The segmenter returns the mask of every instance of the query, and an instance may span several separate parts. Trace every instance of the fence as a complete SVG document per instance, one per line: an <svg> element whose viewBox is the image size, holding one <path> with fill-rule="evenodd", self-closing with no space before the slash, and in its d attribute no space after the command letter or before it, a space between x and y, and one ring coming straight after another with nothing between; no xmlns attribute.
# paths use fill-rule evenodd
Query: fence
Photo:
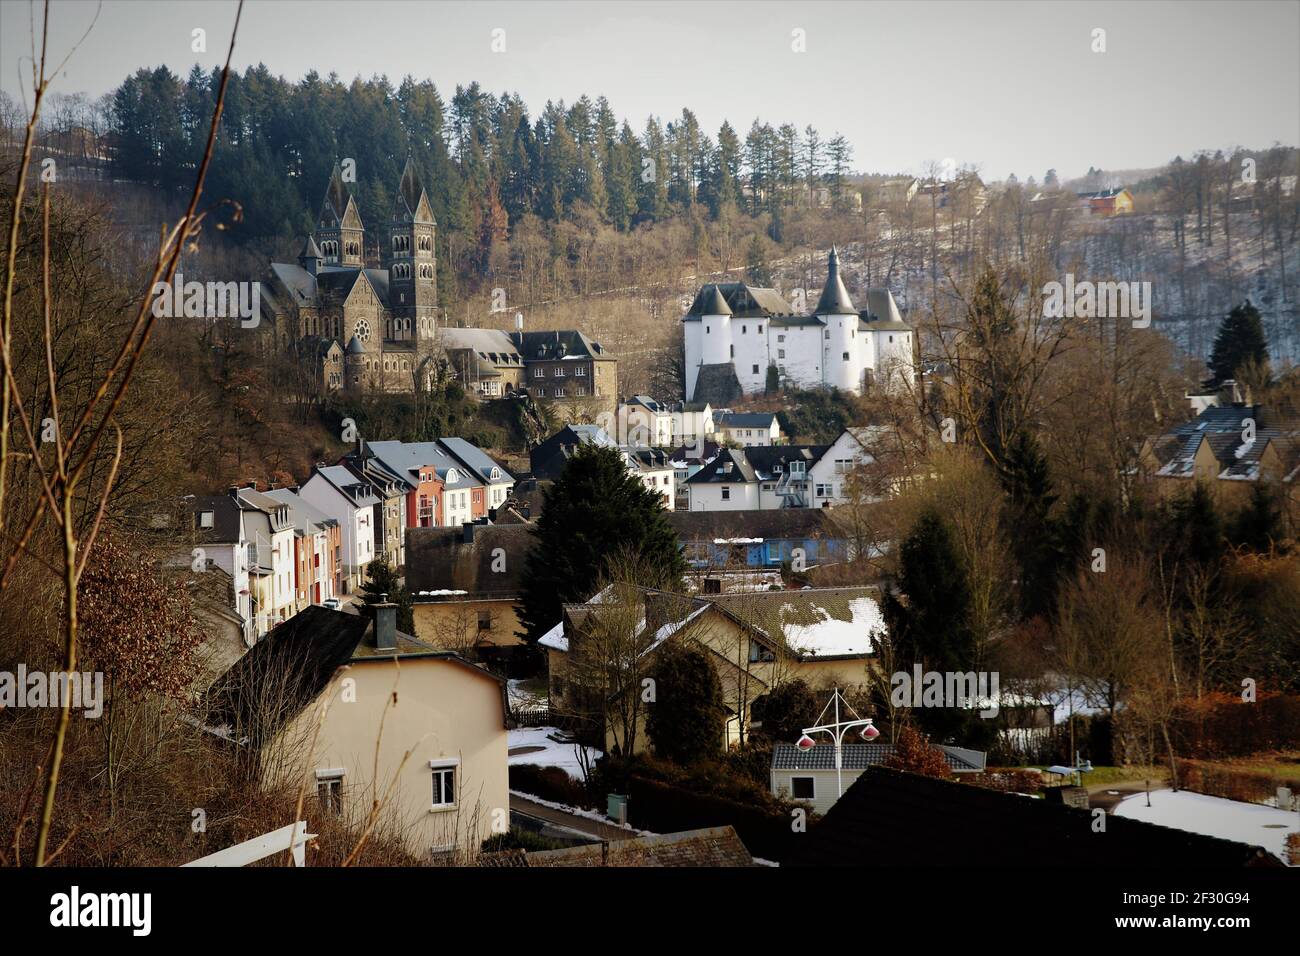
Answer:
<svg viewBox="0 0 1300 956"><path fill-rule="evenodd" d="M512 727L530 727L549 726L551 722L551 713L548 703L535 703L515 706L510 709L510 723Z"/></svg>

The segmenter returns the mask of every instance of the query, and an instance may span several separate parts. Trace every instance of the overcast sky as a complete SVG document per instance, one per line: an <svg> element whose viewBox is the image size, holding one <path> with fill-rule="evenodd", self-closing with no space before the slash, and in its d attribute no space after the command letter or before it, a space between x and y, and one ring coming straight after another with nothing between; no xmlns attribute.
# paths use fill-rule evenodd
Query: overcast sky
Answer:
<svg viewBox="0 0 1300 956"><path fill-rule="evenodd" d="M928 160L976 164L990 182L1015 172L1022 180L1056 167L1063 178L1099 169L1149 167L1203 148L1300 144L1300 0L1265 2L1020 2L892 3L698 2L501 3L249 0L234 55L238 68L263 61L272 72L296 80L312 68L324 74L431 78L447 99L457 85L477 81L492 92L519 92L535 118L546 101L601 95L639 132L652 112L666 120L689 106L712 137L725 118L744 136L754 118L816 126L824 138L841 131L854 147L853 167L867 172L922 172ZM182 75L197 61L207 68L222 63L235 8L234 0L105 0L92 33L55 81L56 91L106 93L136 68L164 63ZM0 2L0 87L14 95L30 72L30 7L24 0ZM91 22L97 4L83 0L55 0L51 12L50 56L61 60ZM207 29L207 54L191 52L191 30ZM492 30L505 29L505 53L491 52ZM791 50L794 30L804 30L806 53ZM1105 29L1105 53L1092 52L1096 28Z"/></svg>

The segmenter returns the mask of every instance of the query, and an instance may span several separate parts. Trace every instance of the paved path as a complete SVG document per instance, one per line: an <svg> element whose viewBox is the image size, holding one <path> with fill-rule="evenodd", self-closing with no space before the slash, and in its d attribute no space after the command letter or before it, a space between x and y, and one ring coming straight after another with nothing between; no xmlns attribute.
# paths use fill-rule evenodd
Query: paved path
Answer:
<svg viewBox="0 0 1300 956"><path fill-rule="evenodd" d="M595 841L614 841L630 839L638 836L636 832L553 808L511 792L509 796L509 806L512 814L518 814L542 821L547 824L584 835Z"/></svg>

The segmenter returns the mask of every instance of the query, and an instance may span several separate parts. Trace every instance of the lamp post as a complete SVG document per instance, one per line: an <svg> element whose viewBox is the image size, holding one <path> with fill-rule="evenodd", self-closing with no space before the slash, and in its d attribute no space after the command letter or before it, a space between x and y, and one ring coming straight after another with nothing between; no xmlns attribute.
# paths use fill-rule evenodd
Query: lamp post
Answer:
<svg viewBox="0 0 1300 956"><path fill-rule="evenodd" d="M816 745L810 734L818 732L828 733L834 741L838 797L843 795L842 780L842 741L845 734L853 728L862 728L860 735L869 741L879 736L879 731L874 727L872 719L861 719L835 687L830 701L826 704L818 718L815 726L804 728L796 746L803 751L807 751ZM853 720L840 720L840 706L841 702L847 712L853 716ZM828 710L834 708L834 722L822 723Z"/></svg>

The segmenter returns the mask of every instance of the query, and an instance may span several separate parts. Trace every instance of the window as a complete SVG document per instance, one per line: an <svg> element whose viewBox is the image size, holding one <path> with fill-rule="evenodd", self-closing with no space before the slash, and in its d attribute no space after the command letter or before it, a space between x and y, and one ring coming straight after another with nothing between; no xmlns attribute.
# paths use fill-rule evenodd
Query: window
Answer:
<svg viewBox="0 0 1300 956"><path fill-rule="evenodd" d="M365 342L369 340L370 334L370 328L368 322L363 319L358 321L354 329L354 333L360 341Z"/></svg>
<svg viewBox="0 0 1300 956"><path fill-rule="evenodd" d="M742 335L747 334L747 328L748 327L743 324L742 325Z"/></svg>
<svg viewBox="0 0 1300 956"><path fill-rule="evenodd" d="M762 485L762 490L766 492L770 492L774 490L774 485L771 483L766 483Z"/></svg>
<svg viewBox="0 0 1300 956"><path fill-rule="evenodd" d="M533 376L536 378L544 378L546 373L543 367L538 366L533 368Z"/></svg>
<svg viewBox="0 0 1300 956"><path fill-rule="evenodd" d="M786 358L786 353L784 349L778 349L778 358L782 359Z"/></svg>
<svg viewBox="0 0 1300 956"><path fill-rule="evenodd" d="M759 366L755 363L752 367L752 374L759 375Z"/></svg>
<svg viewBox="0 0 1300 956"><path fill-rule="evenodd" d="M778 334L777 339L778 343L785 343L785 334Z"/></svg>
<svg viewBox="0 0 1300 956"><path fill-rule="evenodd" d="M564 377L565 373L564 368L560 366L554 367L554 377Z"/></svg>
<svg viewBox="0 0 1300 956"><path fill-rule="evenodd" d="M432 796L431 809L441 809L454 807L456 803L455 778L459 761L431 761L430 765L432 773Z"/></svg>
<svg viewBox="0 0 1300 956"><path fill-rule="evenodd" d="M554 389L554 397L563 397L565 393L563 386L556 386Z"/></svg>
<svg viewBox="0 0 1300 956"><path fill-rule="evenodd" d="M491 612L486 610L480 610L478 613L478 631L490 631L492 628L492 619Z"/></svg>
<svg viewBox="0 0 1300 956"><path fill-rule="evenodd" d="M342 813L342 788L345 772L341 769L316 770L318 800L323 811L329 814L337 816Z"/></svg>
<svg viewBox="0 0 1300 956"><path fill-rule="evenodd" d="M214 512L210 511L205 511L200 513L199 520L199 528L210 529L214 527Z"/></svg>
<svg viewBox="0 0 1300 956"><path fill-rule="evenodd" d="M587 373L587 366L577 366L574 371L575 377L585 377Z"/></svg>
<svg viewBox="0 0 1300 956"><path fill-rule="evenodd" d="M851 470L852 464L852 459L837 459L834 463L834 469L835 473L841 475L846 474Z"/></svg>
<svg viewBox="0 0 1300 956"><path fill-rule="evenodd" d="M893 335L891 334L889 337L889 342L892 343L893 343L894 339Z"/></svg>
<svg viewBox="0 0 1300 956"><path fill-rule="evenodd" d="M826 498L833 497L833 486L830 484L817 484L815 491L816 496Z"/></svg>
<svg viewBox="0 0 1300 956"><path fill-rule="evenodd" d="M842 353L842 357L844 361L849 361L850 357L850 353L846 351Z"/></svg>
<svg viewBox="0 0 1300 956"><path fill-rule="evenodd" d="M805 472L805 462L801 461L792 461L790 464L790 471L791 475L803 475Z"/></svg>
<svg viewBox="0 0 1300 956"><path fill-rule="evenodd" d="M721 500L726 501L730 500L730 492L731 490L729 486L723 486L721 489Z"/></svg>
<svg viewBox="0 0 1300 956"><path fill-rule="evenodd" d="M756 327L756 332L761 335L763 332L763 327L760 322Z"/></svg>
<svg viewBox="0 0 1300 956"><path fill-rule="evenodd" d="M768 648L756 641L751 640L749 644L749 660L751 663L762 662L770 662L775 660L775 654Z"/></svg>
<svg viewBox="0 0 1300 956"><path fill-rule="evenodd" d="M811 777L791 777L791 784L792 795L794 799L799 799L810 800L815 798L815 778Z"/></svg>

